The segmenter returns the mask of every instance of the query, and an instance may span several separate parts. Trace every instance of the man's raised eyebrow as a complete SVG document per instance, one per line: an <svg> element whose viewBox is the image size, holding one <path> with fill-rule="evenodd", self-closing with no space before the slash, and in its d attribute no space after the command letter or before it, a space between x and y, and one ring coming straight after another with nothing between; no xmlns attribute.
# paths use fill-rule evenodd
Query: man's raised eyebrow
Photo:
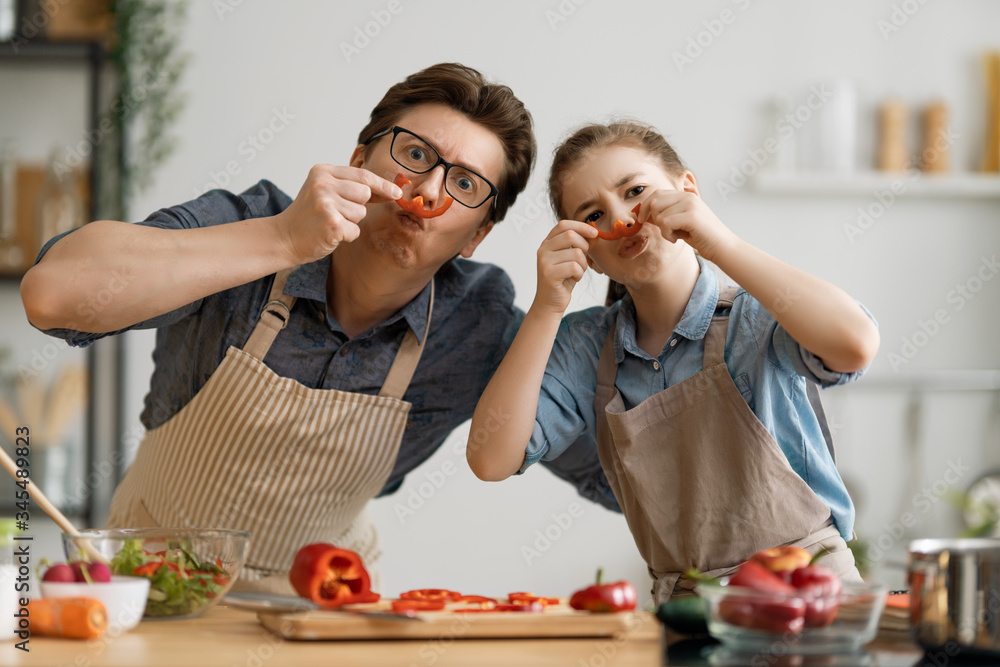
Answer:
<svg viewBox="0 0 1000 667"><path fill-rule="evenodd" d="M642 175L642 172L632 172L622 177L613 187L613 189L617 189L639 176ZM573 213L572 219L576 219L579 213L583 210L590 207L596 202L596 198L592 198L582 203Z"/></svg>

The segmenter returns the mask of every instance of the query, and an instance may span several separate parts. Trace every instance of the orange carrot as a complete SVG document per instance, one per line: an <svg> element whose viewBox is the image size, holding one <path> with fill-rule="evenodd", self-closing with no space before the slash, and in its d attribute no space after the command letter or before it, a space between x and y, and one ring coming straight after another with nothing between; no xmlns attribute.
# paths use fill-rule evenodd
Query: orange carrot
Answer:
<svg viewBox="0 0 1000 667"><path fill-rule="evenodd" d="M90 639L102 636L107 628L107 616L103 603L93 598L78 597L76 598L43 598L30 600L28 607L30 630L33 634L78 639Z"/></svg>

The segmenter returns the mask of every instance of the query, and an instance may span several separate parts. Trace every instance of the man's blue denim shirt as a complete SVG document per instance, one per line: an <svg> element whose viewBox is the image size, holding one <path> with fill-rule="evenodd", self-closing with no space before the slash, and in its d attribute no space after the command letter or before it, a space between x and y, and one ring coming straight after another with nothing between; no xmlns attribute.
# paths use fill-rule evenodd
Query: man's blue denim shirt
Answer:
<svg viewBox="0 0 1000 667"><path fill-rule="evenodd" d="M381 494L395 492L406 474L430 457L454 429L470 418L483 390L506 352L524 316L513 304L514 288L509 276L497 266L456 258L440 269L435 277L435 298L430 333L417 369L403 399L413 404L396 463ZM421 338L424 334L430 289L428 285L415 299L385 321L351 340L327 311L326 285L330 256L298 268L288 279L284 292L297 297L288 326L280 332L264 361L278 375L294 379L308 387L378 394L407 328ZM243 347L267 301L273 276L267 276L250 283L214 294L155 318L116 332L96 334L64 329L46 331L76 346L85 346L102 337L131 329L156 328L155 367L140 421L149 430L163 424L192 399L216 369L230 346ZM266 180L239 195L215 189L190 202L158 211L139 224L168 229L203 227L280 213L292 202L288 195ZM583 496L616 510L617 505L602 473L595 447L585 441L561 461L548 466L553 473L576 486ZM44 255L58 237L46 244L38 258Z"/></svg>
<svg viewBox="0 0 1000 667"><path fill-rule="evenodd" d="M638 346L636 339L636 313L630 295L609 308L597 307L568 314L563 320L544 376L534 430L521 470L538 461L556 461L572 442L578 448L580 439L594 440L596 431L594 401L599 354L609 331L614 328L614 352L618 370L616 385L628 410L647 398L703 370L704 338L718 303L719 283L716 272L699 256L700 276L680 321L658 357L652 357ZM849 374L829 371L819 358L800 346L758 301L741 288L730 311L724 356L731 377L756 416L774 437L794 470L829 507L840 534L850 541L855 518L855 508L836 467L806 393L806 379L827 387L859 379L864 371Z"/></svg>

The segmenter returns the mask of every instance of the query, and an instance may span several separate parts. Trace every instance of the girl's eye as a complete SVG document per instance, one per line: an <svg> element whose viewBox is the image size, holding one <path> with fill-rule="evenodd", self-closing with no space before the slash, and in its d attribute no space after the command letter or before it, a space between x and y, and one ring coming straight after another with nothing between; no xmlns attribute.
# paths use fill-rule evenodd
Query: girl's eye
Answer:
<svg viewBox="0 0 1000 667"><path fill-rule="evenodd" d="M408 150L408 155L411 160L418 161L422 161L425 157L424 151L419 148L413 147Z"/></svg>
<svg viewBox="0 0 1000 667"><path fill-rule="evenodd" d="M584 223L592 224L596 223L602 215L602 211L594 211L584 219Z"/></svg>
<svg viewBox="0 0 1000 667"><path fill-rule="evenodd" d="M640 194L644 191L645 187L644 185L638 185L629 189L626 193L626 198L632 197L636 196Z"/></svg>

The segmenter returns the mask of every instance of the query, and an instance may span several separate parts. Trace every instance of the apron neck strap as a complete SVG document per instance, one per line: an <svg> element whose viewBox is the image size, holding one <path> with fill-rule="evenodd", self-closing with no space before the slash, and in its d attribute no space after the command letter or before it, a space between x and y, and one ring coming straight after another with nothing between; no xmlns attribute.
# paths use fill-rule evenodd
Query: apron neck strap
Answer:
<svg viewBox="0 0 1000 667"><path fill-rule="evenodd" d="M598 386L614 387L616 381L617 371L617 366L615 362L614 341L616 326L613 324L606 337L599 357L597 378Z"/></svg>
<svg viewBox="0 0 1000 667"><path fill-rule="evenodd" d="M407 328L406 333L387 376L378 395L394 398L401 400L411 380L420 359L429 334L435 294L435 282L433 276L430 282L430 292L426 326L421 341L417 340L416 336L411 328Z"/></svg>
<svg viewBox="0 0 1000 667"><path fill-rule="evenodd" d="M288 276L298 267L290 267L275 274L268 301L265 305L257 324L244 346L242 350L258 360L263 361L279 331L286 326L290 316L290 312L297 298L282 293Z"/></svg>
<svg viewBox="0 0 1000 667"><path fill-rule="evenodd" d="M729 315L727 314L722 316L717 315L713 317L705 336L703 368L709 368L724 362L724 354ZM732 308L739 287L731 282L731 279L727 276L713 264L712 267L716 274L719 294L715 311Z"/></svg>

